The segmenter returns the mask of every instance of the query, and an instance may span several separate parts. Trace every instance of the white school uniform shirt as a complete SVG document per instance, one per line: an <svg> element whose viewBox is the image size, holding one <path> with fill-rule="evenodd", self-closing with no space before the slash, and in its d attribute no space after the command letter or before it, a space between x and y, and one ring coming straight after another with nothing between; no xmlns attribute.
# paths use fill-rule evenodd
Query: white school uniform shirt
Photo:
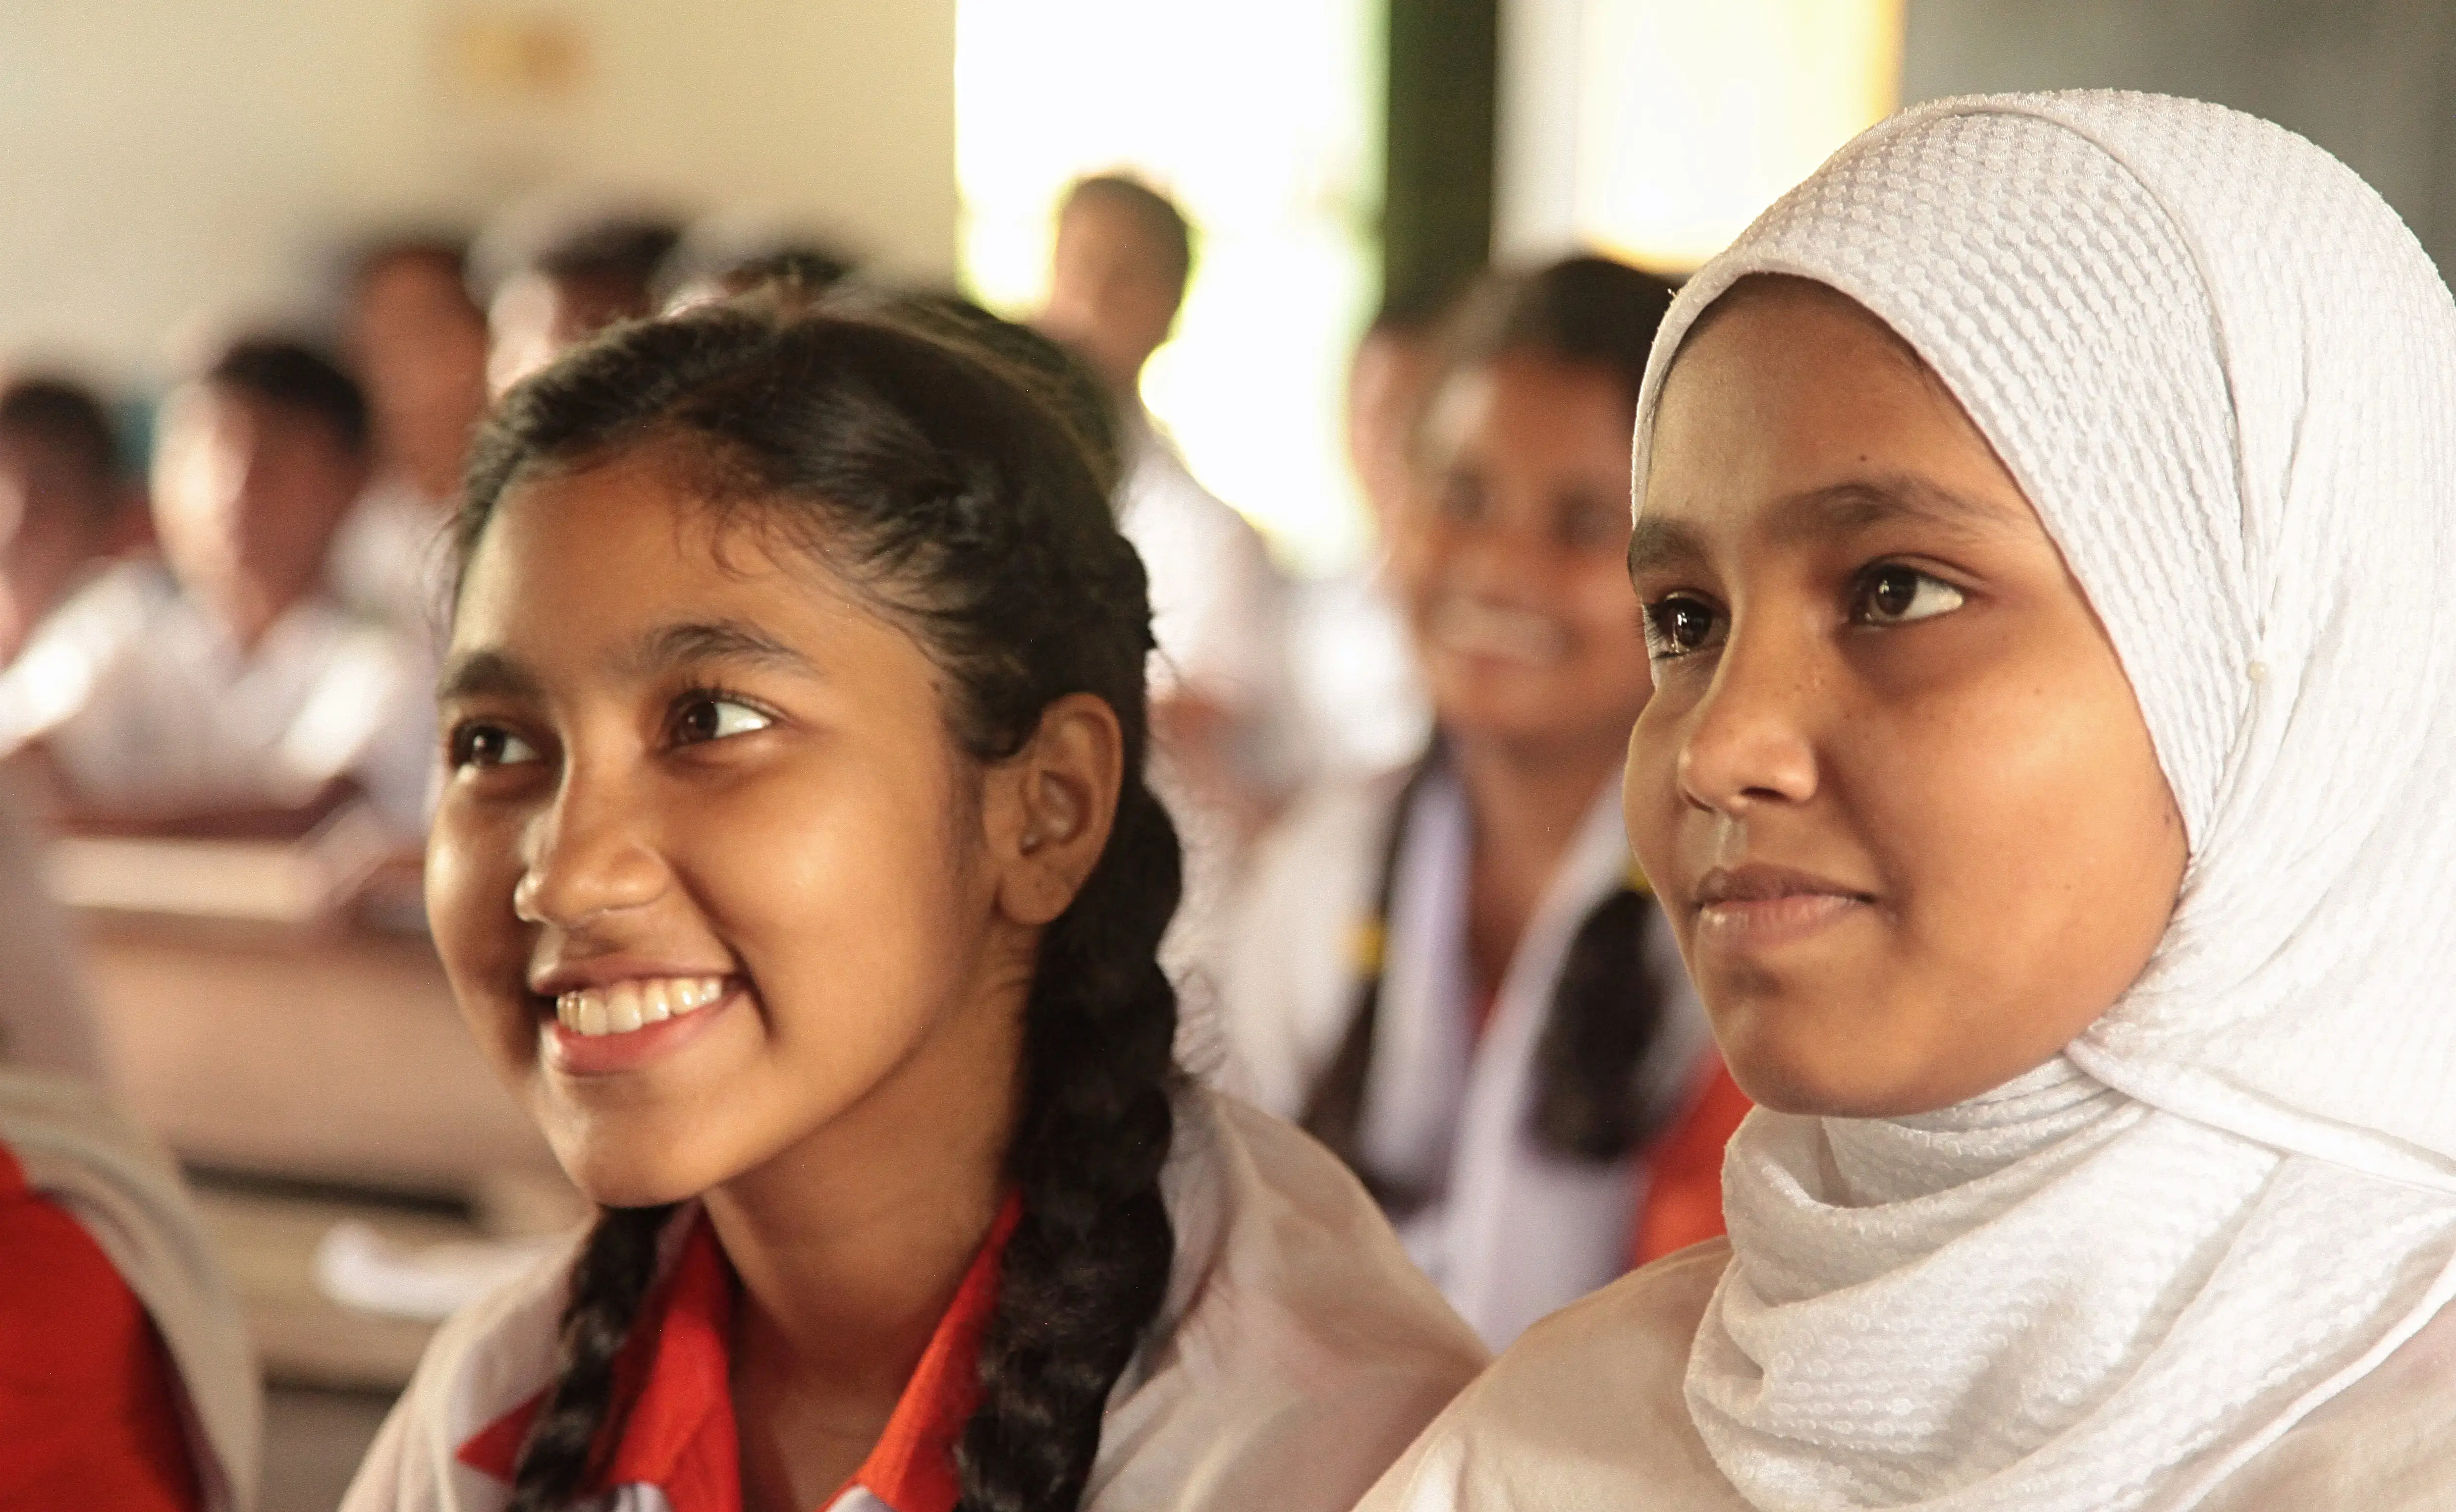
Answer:
<svg viewBox="0 0 2456 1512"><path fill-rule="evenodd" d="M1291 622L1295 689L1305 725L1304 743L1319 775L1363 776L1403 764L1424 749L1432 735L1432 714L1402 615L1386 580L1383 562L1363 569L1303 582L1293 589Z"/></svg>
<svg viewBox="0 0 2456 1512"><path fill-rule="evenodd" d="M402 835L420 834L434 753L431 663L413 641L319 597L297 604L275 623L253 650L245 650L157 564L128 562L106 573L47 621L34 641L0 677L0 754L40 738L77 797L105 807L171 811L303 804L336 777L354 777L381 815Z"/></svg>
<svg viewBox="0 0 2456 1512"><path fill-rule="evenodd" d="M1466 929L1470 823L1463 788L1445 768L1420 783L1392 882L1373 1060L1360 1120L1359 1144L1373 1168L1435 1195L1399 1226L1408 1251L1490 1346L1501 1349L1533 1321L1626 1272L1646 1175L1639 1156L1603 1162L1567 1157L1540 1146L1530 1127L1537 1049L1568 948L1586 916L1630 876L1616 778L1598 793L1546 889L1505 973L1480 1042L1472 1022ZM1296 1117L1346 1033L1357 1005L1356 930L1372 917L1393 814L1408 775L1404 770L1318 785L1261 843L1233 919L1228 953L1219 971L1231 1079L1241 1079L1263 1108ZM1711 1036L1660 909L1648 909L1643 960L1661 989L1663 1027L1644 1071L1652 1106L1668 1111L1692 1091Z"/></svg>
<svg viewBox="0 0 2456 1512"><path fill-rule="evenodd" d="M1288 589L1258 531L1236 510L1201 486L1150 414L1136 403L1120 419L1123 475L1115 496L1119 530L1144 562L1156 647L1149 678L1155 699L1180 691L1201 695L1229 713L1228 765L1244 787L1267 801L1287 791L1303 763L1302 722L1292 709ZM1242 869L1244 848L1238 817L1210 807L1195 786L1179 779L1164 745L1154 752L1149 780L1175 820L1183 850L1182 901L1162 947L1162 961L1185 1002L1188 1044L1204 1042L1215 991L1202 968L1217 953L1220 912Z"/></svg>
<svg viewBox="0 0 2456 1512"><path fill-rule="evenodd" d="M1296 1129L1217 1093L1194 1088L1177 1097L1175 1139L1161 1183L1177 1241L1170 1286L1158 1318L1111 1395L1083 1505L1087 1512L1343 1512L1485 1362L1485 1351L1409 1262L1369 1197L1337 1160ZM343 1512L500 1512L509 1500L506 1483L456 1459L460 1446L550 1381L557 1322L567 1294L567 1255L456 1317L440 1332L344 1498ZM614 1512L662 1512L666 1500L654 1486L627 1485L613 1495ZM856 1485L831 1502L828 1512L895 1512Z"/></svg>
<svg viewBox="0 0 2456 1512"><path fill-rule="evenodd" d="M1357 1512L1585 1512L1590 1508L1641 1505L1650 1512L1754 1512L1716 1467L1691 1419L1685 1393L1691 1343L1729 1259L1729 1242L1719 1238L1667 1257L1538 1324L1457 1400L1361 1503ZM2442 1512L2448 1506L2447 1446L2456 1437L2456 1316L2444 1310L2368 1375L2295 1424L2196 1503L2195 1512Z"/></svg>
<svg viewBox="0 0 2456 1512"><path fill-rule="evenodd" d="M419 646L440 648L445 636L452 567L449 536L451 510L433 501L401 476L380 478L364 492L338 527L327 559L327 576L336 598L353 611L396 628Z"/></svg>

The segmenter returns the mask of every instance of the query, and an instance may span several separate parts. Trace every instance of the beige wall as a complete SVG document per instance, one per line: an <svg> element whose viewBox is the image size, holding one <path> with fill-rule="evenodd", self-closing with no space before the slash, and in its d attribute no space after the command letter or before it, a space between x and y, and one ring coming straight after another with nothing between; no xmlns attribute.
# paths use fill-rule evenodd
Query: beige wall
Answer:
<svg viewBox="0 0 2456 1512"><path fill-rule="evenodd" d="M571 0L561 5L514 0L10 0L0 8L0 358L39 354L89 364L109 377L142 378L158 365L166 337L189 320L298 309L319 253L357 227L419 215L474 217L542 186L574 183L660 196L692 209L742 202L815 218L902 272L945 276L954 263L953 0ZM577 67L542 81L499 66L505 37L574 40Z"/></svg>

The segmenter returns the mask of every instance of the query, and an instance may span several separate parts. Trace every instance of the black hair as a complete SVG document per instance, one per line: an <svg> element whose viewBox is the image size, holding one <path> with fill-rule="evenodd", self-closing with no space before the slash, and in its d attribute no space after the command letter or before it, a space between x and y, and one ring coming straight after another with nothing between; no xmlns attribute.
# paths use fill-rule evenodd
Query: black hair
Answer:
<svg viewBox="0 0 2456 1512"><path fill-rule="evenodd" d="M1190 221L1173 200L1138 177L1120 171L1085 176L1072 183L1061 203L1061 215L1085 199L1105 203L1124 212L1160 261L1161 270L1181 300L1195 263L1195 240Z"/></svg>
<svg viewBox="0 0 2456 1512"><path fill-rule="evenodd" d="M911 634L945 674L949 737L975 761L996 761L1021 750L1053 700L1081 690L1108 701L1123 730L1127 775L1111 838L1077 897L1043 935L1027 1008L1007 1175L1021 1200L978 1361L979 1400L954 1454L968 1512L1059 1512L1078 1505L1099 1441L1104 1403L1163 1303L1176 1246L1158 1181L1173 1135L1177 1002L1156 952L1180 890L1179 849L1170 819L1141 777L1148 740L1143 672L1153 641L1141 562L1115 530L1100 479L1072 433L988 347L877 314L814 311L789 316L733 301L610 330L511 390L479 437L457 538L464 572L503 493L524 473L651 446L674 458L707 506L810 550ZM651 1285L667 1208L605 1210L576 1262L554 1382L518 1460L512 1506L525 1512L568 1506L620 1430L614 1359Z"/></svg>
<svg viewBox="0 0 2456 1512"><path fill-rule="evenodd" d="M340 366L314 347L298 340L274 336L249 336L229 343L200 376L202 382L307 416L324 426L350 456L364 456L371 439L368 403L358 382Z"/></svg>
<svg viewBox="0 0 2456 1512"><path fill-rule="evenodd" d="M649 215L613 215L570 227L538 244L523 261L526 269L555 280L598 281L638 290L644 307L660 268L681 240L681 229L670 220Z"/></svg>
<svg viewBox="0 0 2456 1512"><path fill-rule="evenodd" d="M9 380L0 390L0 432L23 439L64 461L86 486L78 491L91 513L88 522L98 523L113 513L118 504L119 438L99 397L82 384L61 377L30 375Z"/></svg>
<svg viewBox="0 0 2456 1512"><path fill-rule="evenodd" d="M1486 364L1507 355L1531 354L1564 363L1605 369L1619 378L1628 396L1632 416L1655 333L1677 292L1669 283L1626 264L1597 255L1581 254L1528 272L1490 274L1463 296L1444 335L1443 373Z"/></svg>
<svg viewBox="0 0 2456 1512"><path fill-rule="evenodd" d="M1540 1144L1559 1154L1589 1160L1615 1159L1640 1147L1656 1130L1661 1110L1648 1097L1647 1061L1664 1027L1661 994L1645 960L1646 922L1653 905L1634 879L1593 906L1569 943L1537 1047L1529 1127ZM1442 378L1512 355L1526 354L1610 372L1626 391L1632 418L1654 334L1676 293L1668 283L1608 258L1579 255L1529 272L1490 275L1463 297L1443 334ZM1431 1195L1370 1169L1360 1145L1361 1122L1373 1060L1382 982L1379 961L1361 974L1348 1027L1309 1093L1301 1119L1306 1127L1356 1169L1387 1209L1402 1215ZM1376 932L1384 926L1410 808L1423 779L1442 760L1437 739L1396 802L1387 837Z"/></svg>

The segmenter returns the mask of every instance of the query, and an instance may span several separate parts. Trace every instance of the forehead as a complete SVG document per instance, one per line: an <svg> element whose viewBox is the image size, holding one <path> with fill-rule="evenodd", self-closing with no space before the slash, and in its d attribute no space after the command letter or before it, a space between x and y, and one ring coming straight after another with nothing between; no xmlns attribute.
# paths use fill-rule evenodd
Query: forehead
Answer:
<svg viewBox="0 0 2456 1512"><path fill-rule="evenodd" d="M1648 447L1633 567L1719 539L1796 541L1855 534L1882 521L1910 521L1960 531L2014 530L2044 537L2036 515L1994 450L1951 394L1891 330L1848 298L1821 286L1787 279L1737 291L1691 330L1664 382Z"/></svg>

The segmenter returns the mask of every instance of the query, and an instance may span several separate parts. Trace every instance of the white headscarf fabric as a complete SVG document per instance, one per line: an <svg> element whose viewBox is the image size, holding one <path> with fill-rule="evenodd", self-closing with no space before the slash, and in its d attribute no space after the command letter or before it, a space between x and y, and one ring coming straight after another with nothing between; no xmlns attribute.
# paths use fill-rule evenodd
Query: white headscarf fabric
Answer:
<svg viewBox="0 0 2456 1512"><path fill-rule="evenodd" d="M1847 147L1691 280L1662 327L1640 403L1638 480L1665 372L1689 325L1739 277L1775 272L1827 283L1876 314L1918 351L1973 417L2038 512L2112 637L2187 826L2192 856L2174 920L2142 978L2059 1058L1967 1105L1897 1121L1752 1114L1732 1144L1726 1175L1734 1259L1700 1328L1688 1377L1688 1407L1718 1467L1758 1508L2039 1512L2187 1507L2303 1414L2369 1370L2456 1294L2456 307L2420 247L2377 194L2319 148L2271 124L2193 101L2100 92L1945 101L1893 117Z"/></svg>

